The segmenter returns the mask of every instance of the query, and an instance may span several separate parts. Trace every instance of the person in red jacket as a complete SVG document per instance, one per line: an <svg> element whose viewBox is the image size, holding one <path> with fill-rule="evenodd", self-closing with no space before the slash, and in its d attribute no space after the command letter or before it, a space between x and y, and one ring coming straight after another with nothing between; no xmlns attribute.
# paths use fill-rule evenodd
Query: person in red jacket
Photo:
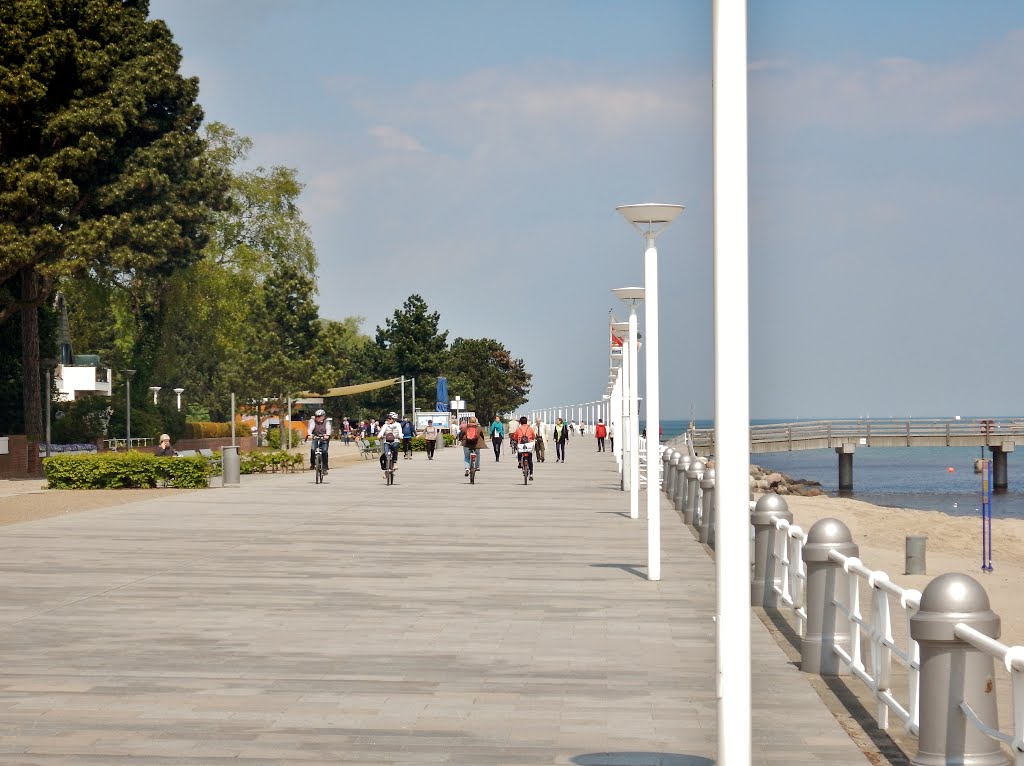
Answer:
<svg viewBox="0 0 1024 766"><path fill-rule="evenodd" d="M605 439L607 435L607 429L602 419L599 419L595 429L595 436L597 440L597 452L605 452Z"/></svg>

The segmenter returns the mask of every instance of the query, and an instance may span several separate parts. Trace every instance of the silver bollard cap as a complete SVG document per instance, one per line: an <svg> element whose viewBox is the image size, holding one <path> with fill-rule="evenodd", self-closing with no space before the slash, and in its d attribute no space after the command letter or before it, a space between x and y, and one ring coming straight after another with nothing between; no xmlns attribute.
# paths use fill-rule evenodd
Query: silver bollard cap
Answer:
<svg viewBox="0 0 1024 766"><path fill-rule="evenodd" d="M989 598L985 589L978 581L968 575L960 573L947 573L934 578L923 591L920 602L920 611L911 617L911 637L917 640L957 641L952 629L958 623L963 623L993 638L998 638L1001 630L1001 618L991 610Z"/></svg>
<svg viewBox="0 0 1024 766"><path fill-rule="evenodd" d="M794 516L788 509L788 505L782 497L775 493L767 493L758 499L751 513L751 523L756 526L770 524L772 516L792 522ZM715 469L710 469L712 473Z"/></svg>
<svg viewBox="0 0 1024 766"><path fill-rule="evenodd" d="M833 549L848 557L856 557L859 553L859 547L853 542L852 535L847 525L838 519L830 518L821 519L813 524L807 534L807 540L803 547L802 557L804 562L827 562L829 554Z"/></svg>
<svg viewBox="0 0 1024 766"><path fill-rule="evenodd" d="M715 486L715 469L713 468L705 468L705 469L700 485L702 489L713 489Z"/></svg>
<svg viewBox="0 0 1024 766"><path fill-rule="evenodd" d="M677 465L680 461L682 457L682 453L678 451L674 451L669 462L673 465Z"/></svg>

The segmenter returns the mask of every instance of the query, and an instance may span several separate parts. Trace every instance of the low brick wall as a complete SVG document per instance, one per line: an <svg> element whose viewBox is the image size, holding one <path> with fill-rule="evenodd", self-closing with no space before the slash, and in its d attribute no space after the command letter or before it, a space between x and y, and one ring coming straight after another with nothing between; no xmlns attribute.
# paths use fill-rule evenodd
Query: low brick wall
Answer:
<svg viewBox="0 0 1024 766"><path fill-rule="evenodd" d="M25 435L10 435L8 439L9 448L7 454L0 454L0 479L27 478L42 475L41 461L38 454L39 446L37 442L30 442Z"/></svg>

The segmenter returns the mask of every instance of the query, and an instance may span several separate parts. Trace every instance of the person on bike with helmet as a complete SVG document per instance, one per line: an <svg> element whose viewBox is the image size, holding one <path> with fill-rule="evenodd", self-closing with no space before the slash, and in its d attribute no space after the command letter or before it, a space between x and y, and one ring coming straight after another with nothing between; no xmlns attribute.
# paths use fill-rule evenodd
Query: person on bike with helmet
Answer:
<svg viewBox="0 0 1024 766"><path fill-rule="evenodd" d="M537 436L535 429L529 425L528 418L522 415L519 420L519 425L517 429L513 434L513 439L515 444L536 442ZM521 471L522 467L522 461L526 459L529 469L529 481L533 480L534 467L533 456L533 452L523 452L518 454L518 464Z"/></svg>
<svg viewBox="0 0 1024 766"><path fill-rule="evenodd" d="M327 418L324 409L318 409L307 423L307 431L306 440L313 438L319 439L322 452L323 472L326 476L328 470L328 453L329 441L332 431L331 423ZM310 452L310 465L311 469L315 467L315 441Z"/></svg>
<svg viewBox="0 0 1024 766"><path fill-rule="evenodd" d="M377 434L378 442L382 447L380 462L382 472L386 467L386 459L387 453L390 449L393 457L393 467L397 468L398 447L403 437L402 427L397 421L397 413L391 412L387 415L385 423L380 428Z"/></svg>

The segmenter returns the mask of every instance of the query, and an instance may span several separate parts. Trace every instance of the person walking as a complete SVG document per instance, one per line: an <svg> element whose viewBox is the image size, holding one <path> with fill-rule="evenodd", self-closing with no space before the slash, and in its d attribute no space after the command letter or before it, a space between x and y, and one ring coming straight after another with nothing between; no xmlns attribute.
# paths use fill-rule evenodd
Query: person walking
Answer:
<svg viewBox="0 0 1024 766"><path fill-rule="evenodd" d="M545 445L544 434L544 425L541 418L537 417L535 421L535 428L536 440L535 453L537 462L544 462L545 458L544 449Z"/></svg>
<svg viewBox="0 0 1024 766"><path fill-rule="evenodd" d="M432 419L428 419L427 424L423 432L428 460L433 460L434 453L436 445L436 441L440 429L435 426Z"/></svg>
<svg viewBox="0 0 1024 766"><path fill-rule="evenodd" d="M493 421L489 427L488 432L491 438L495 458L495 462L499 462L501 449L505 434L504 426L500 419L500 416L496 414Z"/></svg>
<svg viewBox="0 0 1024 766"><path fill-rule="evenodd" d="M403 459L412 459L412 447L411 445L413 437L417 434L415 428L408 416L401 423L402 429Z"/></svg>
<svg viewBox="0 0 1024 766"><path fill-rule="evenodd" d="M603 419L599 419L595 428L595 436L597 440L597 452L605 452L605 439L607 434L607 430L604 424Z"/></svg>
<svg viewBox="0 0 1024 766"><path fill-rule="evenodd" d="M614 452L614 424L610 422L607 426L607 437L609 441L609 445L610 449Z"/></svg>
<svg viewBox="0 0 1024 766"><path fill-rule="evenodd" d="M563 419L559 417L555 421L553 438L555 443L556 459L556 463L565 463L565 450L566 444L569 438L569 427L564 423Z"/></svg>
<svg viewBox="0 0 1024 766"><path fill-rule="evenodd" d="M348 417L344 415L341 426L343 443L345 446L349 446L352 433L352 427Z"/></svg>

